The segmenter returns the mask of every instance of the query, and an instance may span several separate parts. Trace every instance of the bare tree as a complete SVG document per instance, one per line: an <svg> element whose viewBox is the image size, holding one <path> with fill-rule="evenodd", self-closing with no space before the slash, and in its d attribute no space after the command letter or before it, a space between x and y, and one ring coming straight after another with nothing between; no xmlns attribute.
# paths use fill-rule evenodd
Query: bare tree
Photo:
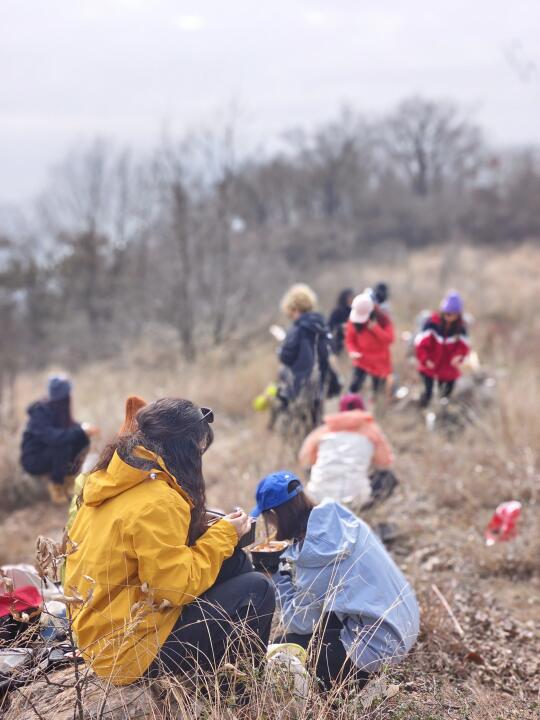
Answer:
<svg viewBox="0 0 540 720"><path fill-rule="evenodd" d="M177 263L173 264L172 292L173 296L172 307L172 318L177 329L184 356L189 362L196 358L195 330L196 329L195 296L197 285L197 269L194 256L193 221L193 201L188 191L189 173L189 149L185 143L178 145L165 141L157 154L155 162L155 171L160 193L163 217L159 228L175 249Z"/></svg>
<svg viewBox="0 0 540 720"><path fill-rule="evenodd" d="M303 184L309 199L308 207L311 216L329 220L349 221L356 216L367 192L372 170L371 131L367 122L345 106L341 111L337 118L321 127L311 136L300 130L288 134L288 140L295 151L295 165L304 170Z"/></svg>
<svg viewBox="0 0 540 720"><path fill-rule="evenodd" d="M480 130L466 119L458 108L452 104L429 101L419 97L413 97L402 102L382 126L382 141L387 153L389 162L408 180L413 194L422 197L441 191L445 186L452 185L460 189L476 177L481 166L483 154L483 144Z"/></svg>
<svg viewBox="0 0 540 720"><path fill-rule="evenodd" d="M118 152L104 141L98 140L92 144L69 154L52 172L48 188L40 200L40 214L56 268L56 280L67 312L75 323L77 317L85 320L86 333L92 337L99 331L104 342L103 329L110 326L121 301L118 294L126 292L122 285L122 269L127 260L129 248L144 234L149 221L139 206L144 198L136 181L139 170L132 161L131 156L127 151Z"/></svg>
<svg viewBox="0 0 540 720"><path fill-rule="evenodd" d="M232 260L232 246L234 213L233 200L234 186L237 176L236 135L236 119L233 117L226 120L222 129L216 132L203 132L199 138L204 164L210 174L213 192L210 197L210 207L213 211L213 224L211 242L204 248L209 253L204 264L210 272L208 287L212 308L213 342L219 344L223 341L229 315L229 306L232 290L234 270Z"/></svg>
<svg viewBox="0 0 540 720"><path fill-rule="evenodd" d="M59 261L59 273L66 301L73 311L82 313L86 317L90 332L96 332L104 316L108 295L107 288L109 277L106 271L110 246L110 235L113 225L110 213L112 181L110 176L111 150L103 141L96 141L93 145L75 154L70 154L61 165L57 166L52 173L49 187L41 200L41 210L45 225L56 242Z"/></svg>

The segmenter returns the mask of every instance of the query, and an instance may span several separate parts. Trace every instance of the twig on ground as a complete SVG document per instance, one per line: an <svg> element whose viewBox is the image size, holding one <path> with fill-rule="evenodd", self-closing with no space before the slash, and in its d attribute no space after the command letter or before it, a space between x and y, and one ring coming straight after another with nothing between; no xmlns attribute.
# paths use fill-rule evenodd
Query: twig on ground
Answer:
<svg viewBox="0 0 540 720"><path fill-rule="evenodd" d="M443 606L451 620L458 634L463 638L465 637L465 633L463 629L457 619L455 615L448 602L436 584L432 584L431 588Z"/></svg>

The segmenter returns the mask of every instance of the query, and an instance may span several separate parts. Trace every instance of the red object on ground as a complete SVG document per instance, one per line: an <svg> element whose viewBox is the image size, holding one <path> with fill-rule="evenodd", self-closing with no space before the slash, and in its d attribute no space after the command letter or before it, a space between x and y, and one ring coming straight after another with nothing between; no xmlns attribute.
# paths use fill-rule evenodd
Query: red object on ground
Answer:
<svg viewBox="0 0 540 720"><path fill-rule="evenodd" d="M34 608L38 607L42 604L43 600L42 596L39 590L34 586L29 585L17 588L13 592L0 594L0 617L5 616L14 611L21 613L30 608Z"/></svg>
<svg viewBox="0 0 540 720"><path fill-rule="evenodd" d="M490 546L498 542L512 540L517 534L517 522L521 513L521 503L514 500L502 503L498 506L485 531L486 544Z"/></svg>

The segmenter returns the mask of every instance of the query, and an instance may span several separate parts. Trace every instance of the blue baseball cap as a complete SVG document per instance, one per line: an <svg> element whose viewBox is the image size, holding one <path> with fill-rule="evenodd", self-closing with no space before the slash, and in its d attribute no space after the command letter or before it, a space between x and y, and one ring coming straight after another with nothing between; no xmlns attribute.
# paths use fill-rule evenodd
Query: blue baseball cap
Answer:
<svg viewBox="0 0 540 720"><path fill-rule="evenodd" d="M256 492L256 498L257 504L250 514L254 518L258 517L265 511L278 507L302 492L303 488L301 484L296 487L292 490L288 492L288 486L292 481L296 481L300 482L299 478L291 471L279 471L265 476L258 484Z"/></svg>

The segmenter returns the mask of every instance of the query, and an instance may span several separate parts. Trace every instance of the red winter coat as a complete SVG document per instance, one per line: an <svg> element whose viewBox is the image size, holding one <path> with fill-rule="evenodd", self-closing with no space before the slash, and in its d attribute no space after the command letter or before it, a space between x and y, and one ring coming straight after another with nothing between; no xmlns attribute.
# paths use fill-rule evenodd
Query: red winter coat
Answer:
<svg viewBox="0 0 540 720"><path fill-rule="evenodd" d="M360 353L360 357L352 359L353 365L364 370L369 374L377 377L386 378L392 373L392 367L390 347L394 340L394 330L392 322L389 316L378 309L377 314L378 321L370 328L366 323L359 331L349 319L346 329L345 345L349 353L356 352Z"/></svg>
<svg viewBox="0 0 540 720"><path fill-rule="evenodd" d="M450 326L443 323L440 314L436 313L424 324L423 330L415 339L416 354L419 372L442 381L452 381L457 379L461 374L459 367L452 364L455 358L465 358L470 350L466 327L462 319ZM432 368L427 366L428 360L435 364Z"/></svg>

